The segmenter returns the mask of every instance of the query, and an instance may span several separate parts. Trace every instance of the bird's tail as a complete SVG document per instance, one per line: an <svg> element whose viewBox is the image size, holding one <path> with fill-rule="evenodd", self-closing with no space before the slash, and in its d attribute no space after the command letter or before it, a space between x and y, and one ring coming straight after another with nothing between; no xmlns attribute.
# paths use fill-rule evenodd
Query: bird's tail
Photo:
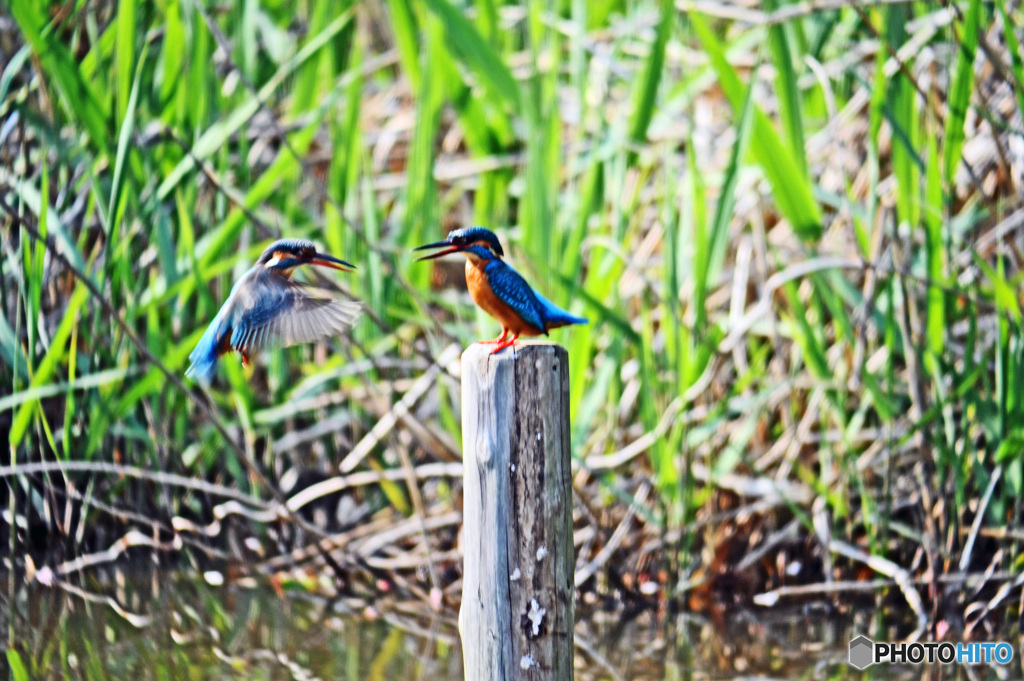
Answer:
<svg viewBox="0 0 1024 681"><path fill-rule="evenodd" d="M555 305L538 293L535 292L538 299L544 309L544 320L548 329L574 324L588 324L590 319L575 316L563 309Z"/></svg>
<svg viewBox="0 0 1024 681"><path fill-rule="evenodd" d="M192 358L192 363L186 371L185 376L190 379L206 384L210 383L215 373L217 364L217 355L211 357L198 357Z"/></svg>
<svg viewBox="0 0 1024 681"><path fill-rule="evenodd" d="M219 356L217 345L220 323L219 318L214 320L207 329L189 357L191 364L184 374L187 378L207 384L211 381L215 373Z"/></svg>
<svg viewBox="0 0 1024 681"><path fill-rule="evenodd" d="M560 314L549 317L547 325L549 329L574 324L588 324L590 319L575 316L563 311Z"/></svg>

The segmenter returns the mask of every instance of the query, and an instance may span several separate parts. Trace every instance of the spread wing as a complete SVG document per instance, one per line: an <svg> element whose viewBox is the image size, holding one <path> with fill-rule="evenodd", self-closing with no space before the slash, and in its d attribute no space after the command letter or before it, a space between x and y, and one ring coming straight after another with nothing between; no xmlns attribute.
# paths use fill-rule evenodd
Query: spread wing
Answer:
<svg viewBox="0 0 1024 681"><path fill-rule="evenodd" d="M232 346L240 351L253 352L272 345L285 346L313 342L337 335L355 322L360 309L360 304L331 298L327 292L312 288L271 272L255 272L250 286L238 289L237 314L231 341Z"/></svg>
<svg viewBox="0 0 1024 681"><path fill-rule="evenodd" d="M540 331L546 333L546 328L542 316L541 307L536 295L524 278L510 266L499 260L494 260L485 270L489 282L495 294L500 301L507 305L523 318L526 322Z"/></svg>

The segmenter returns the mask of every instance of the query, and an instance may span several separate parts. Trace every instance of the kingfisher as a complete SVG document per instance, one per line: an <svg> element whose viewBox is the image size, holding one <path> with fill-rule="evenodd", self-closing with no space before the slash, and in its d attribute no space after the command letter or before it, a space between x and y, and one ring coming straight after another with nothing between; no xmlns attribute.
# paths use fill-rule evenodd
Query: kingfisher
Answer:
<svg viewBox="0 0 1024 681"><path fill-rule="evenodd" d="M527 336L547 335L551 329L572 324L587 324L590 320L574 316L550 302L531 288L524 278L503 260L504 252L496 235L485 227L475 226L451 231L445 240L417 247L414 251L438 248L446 249L417 259L428 260L459 252L467 256L465 272L469 292L474 302L500 323L502 332L498 337L481 343L497 345L490 355L515 344L520 335Z"/></svg>
<svg viewBox="0 0 1024 681"><path fill-rule="evenodd" d="M332 336L353 324L361 306L357 303L333 299L327 292L312 288L292 279L291 275L297 266L309 264L345 271L352 271L356 268L350 263L317 250L312 242L298 239L281 239L266 248L253 267L238 280L227 299L189 357L191 364L185 376L208 384L214 374L219 356L231 351L240 352L244 367L256 351L271 345L286 346L317 341Z"/></svg>

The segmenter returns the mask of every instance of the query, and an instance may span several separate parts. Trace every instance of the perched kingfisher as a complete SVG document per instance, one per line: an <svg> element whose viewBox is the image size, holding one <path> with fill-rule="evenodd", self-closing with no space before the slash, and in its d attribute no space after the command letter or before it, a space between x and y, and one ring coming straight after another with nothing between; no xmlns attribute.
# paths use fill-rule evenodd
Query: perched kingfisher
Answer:
<svg viewBox="0 0 1024 681"><path fill-rule="evenodd" d="M228 298L190 355L191 365L184 375L208 383L213 375L220 356L233 350L240 353L244 367L254 352L271 345L285 346L316 341L332 336L348 327L355 321L360 308L359 304L331 298L327 292L314 289L291 279L294 268L305 264L316 265L344 271L354 271L354 265L325 253L318 253L312 242L295 239L281 239L267 247L254 266L243 275L234 286Z"/></svg>
<svg viewBox="0 0 1024 681"><path fill-rule="evenodd" d="M446 240L417 247L415 251L436 248L446 249L417 260L429 260L460 251L467 256L466 275L468 288L473 301L501 324L502 334L495 339L481 343L497 345L491 355L515 344L520 335L528 336L547 335L549 330L571 324L587 324L589 319L577 317L558 307L533 290L523 277L502 260L504 253L496 234L483 227L475 226L450 232ZM505 339L511 331L512 339Z"/></svg>

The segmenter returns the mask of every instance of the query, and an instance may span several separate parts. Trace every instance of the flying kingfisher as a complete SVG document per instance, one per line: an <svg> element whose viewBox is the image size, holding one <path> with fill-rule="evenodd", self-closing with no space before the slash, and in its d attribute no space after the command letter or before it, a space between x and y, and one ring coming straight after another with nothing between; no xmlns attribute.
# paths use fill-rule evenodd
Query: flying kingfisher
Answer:
<svg viewBox="0 0 1024 681"><path fill-rule="evenodd" d="M245 367L254 352L271 345L285 346L317 341L332 336L350 326L355 321L360 308L359 304L331 298L327 292L312 288L291 279L294 268L307 263L344 271L354 271L354 265L325 253L318 253L312 242L295 239L281 239L268 246L252 268L237 281L227 299L189 357L191 365L184 375L208 383L213 375L220 356L233 350L240 353Z"/></svg>
<svg viewBox="0 0 1024 681"><path fill-rule="evenodd" d="M497 345L491 355L515 344L520 335L528 336L547 335L549 330L571 324L586 324L590 320L574 316L553 304L531 288L522 276L502 260L504 253L496 234L483 227L475 226L450 232L446 240L417 247L416 251L435 248L447 248L431 255L423 256L418 260L429 260L460 251L467 256L466 275L468 289L473 300L501 324L502 334L495 339L481 343ZM505 339L511 331L512 339Z"/></svg>

